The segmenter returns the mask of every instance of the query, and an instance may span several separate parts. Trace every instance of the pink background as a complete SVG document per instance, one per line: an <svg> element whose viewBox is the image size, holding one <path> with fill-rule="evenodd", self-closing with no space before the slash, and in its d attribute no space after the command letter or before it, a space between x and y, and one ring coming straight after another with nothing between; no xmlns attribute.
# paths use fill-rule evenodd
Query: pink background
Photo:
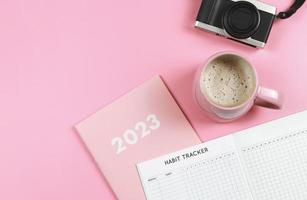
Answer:
<svg viewBox="0 0 307 200"><path fill-rule="evenodd" d="M127 1L72 0L0 0L0 135L0 199L21 200L88 199L95 200L102 199L111 200L115 199L107 184L90 158L72 127L77 122L156 74L161 74L203 140L207 140L224 135L302 110L307 108L307 49L306 24L307 14L306 5L291 19L277 22L273 28L269 42L265 49L257 50L193 28L194 20L200 4L200 0L159 0L151 1L133 0ZM191 96L192 81L195 70L207 57L221 50L237 51L246 55L257 68L263 85L278 89L286 95L284 110L277 111L256 107L245 117L233 123L227 124L218 124L210 121L200 113ZM290 5L290 0L268 0L281 10Z"/></svg>

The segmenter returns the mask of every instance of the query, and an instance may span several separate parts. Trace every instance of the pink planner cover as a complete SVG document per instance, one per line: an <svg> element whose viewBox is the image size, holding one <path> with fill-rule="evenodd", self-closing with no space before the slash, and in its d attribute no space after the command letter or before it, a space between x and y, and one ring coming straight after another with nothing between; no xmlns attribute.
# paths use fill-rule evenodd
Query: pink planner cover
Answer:
<svg viewBox="0 0 307 200"><path fill-rule="evenodd" d="M109 184L119 200L146 200L136 168L137 163L171 152L200 143L200 140L190 125L163 82L159 76L155 76L132 91L104 108L95 113L80 123L76 125L76 129L94 158L100 169L106 178Z"/></svg>

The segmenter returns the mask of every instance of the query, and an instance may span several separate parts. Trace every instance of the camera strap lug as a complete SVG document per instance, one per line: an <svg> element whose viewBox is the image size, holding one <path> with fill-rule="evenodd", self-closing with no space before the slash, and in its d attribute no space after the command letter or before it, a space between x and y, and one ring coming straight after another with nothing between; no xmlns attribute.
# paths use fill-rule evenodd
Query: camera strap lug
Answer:
<svg viewBox="0 0 307 200"><path fill-rule="evenodd" d="M291 17L305 2L305 0L295 0L294 4L290 7L287 11L281 12L276 16L278 19L286 19Z"/></svg>

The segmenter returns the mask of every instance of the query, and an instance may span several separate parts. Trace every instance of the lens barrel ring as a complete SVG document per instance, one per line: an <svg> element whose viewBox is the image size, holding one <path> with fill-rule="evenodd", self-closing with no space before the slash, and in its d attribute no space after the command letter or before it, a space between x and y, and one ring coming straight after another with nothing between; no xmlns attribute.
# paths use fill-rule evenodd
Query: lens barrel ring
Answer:
<svg viewBox="0 0 307 200"><path fill-rule="evenodd" d="M250 37L258 30L260 23L260 14L256 6L249 2L245 1L237 1L239 2L234 2L233 4L226 8L222 19L222 23L224 28L228 34L235 38L241 39L245 39Z"/></svg>

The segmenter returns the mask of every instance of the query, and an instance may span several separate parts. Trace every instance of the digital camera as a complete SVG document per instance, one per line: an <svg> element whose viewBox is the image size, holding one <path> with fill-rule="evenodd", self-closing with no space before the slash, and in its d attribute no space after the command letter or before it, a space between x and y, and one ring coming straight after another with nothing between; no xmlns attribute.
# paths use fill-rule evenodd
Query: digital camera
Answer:
<svg viewBox="0 0 307 200"><path fill-rule="evenodd" d="M260 1L254 0L207 0L203 0L196 20L195 27L209 31L221 36L231 39L256 47L263 48L267 41L274 21L276 17L276 7L267 4Z"/></svg>

